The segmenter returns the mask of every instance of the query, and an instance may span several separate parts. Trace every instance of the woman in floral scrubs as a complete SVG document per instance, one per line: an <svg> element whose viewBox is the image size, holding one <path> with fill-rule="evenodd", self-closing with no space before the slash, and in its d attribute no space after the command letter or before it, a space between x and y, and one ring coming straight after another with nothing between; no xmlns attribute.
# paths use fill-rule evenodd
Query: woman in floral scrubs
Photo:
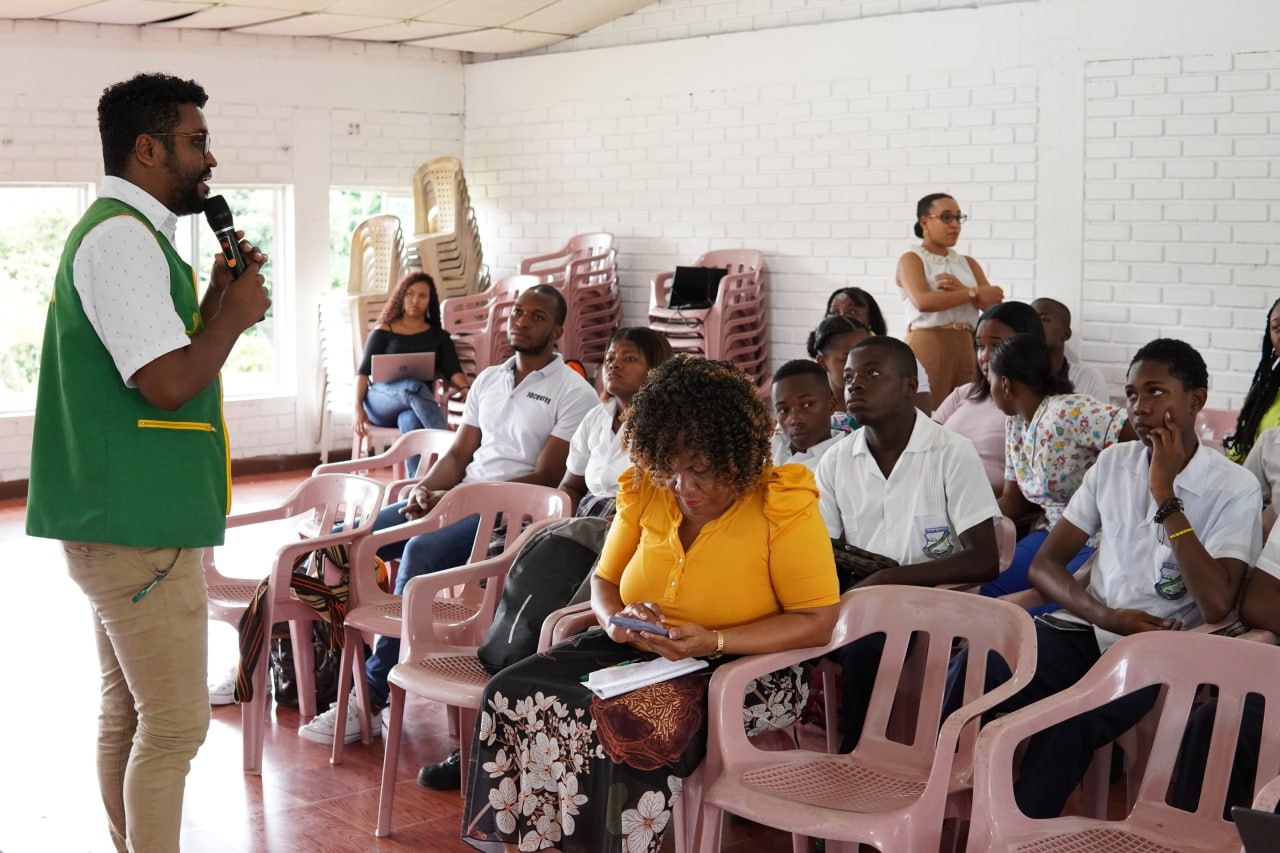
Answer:
<svg viewBox="0 0 1280 853"><path fill-rule="evenodd" d="M1005 486L998 502L1004 515L1014 520L1041 513L1032 530L1018 542L1011 565L981 590L984 595L1000 596L1029 588L1027 574L1034 556L1102 450L1116 442L1136 439L1126 411L1085 395L1072 393L1072 385L1052 372L1048 348L1042 338L1021 332L995 345L988 359L988 379L993 403L1006 414L1006 457ZM1095 551L1091 542L1067 567L1074 573Z"/></svg>
<svg viewBox="0 0 1280 853"><path fill-rule="evenodd" d="M479 849L559 850L589 853L658 851L684 779L705 755L707 669L604 700L580 683L588 673L634 659L700 657L715 666L728 657L821 645L829 640L837 614L839 593L830 544L819 512L813 475L801 465L771 466L768 453L773 422L751 379L730 363L678 357L654 369L634 400L624 425L624 442L635 466L620 477L617 512L592 582L592 605L600 626L502 671L486 687L467 776L462 837ZM795 667L759 680L748 697L743 721L750 731L790 725L802 708L808 693L802 673ZM613 614L662 625L669 636L624 629L608 622Z"/></svg>

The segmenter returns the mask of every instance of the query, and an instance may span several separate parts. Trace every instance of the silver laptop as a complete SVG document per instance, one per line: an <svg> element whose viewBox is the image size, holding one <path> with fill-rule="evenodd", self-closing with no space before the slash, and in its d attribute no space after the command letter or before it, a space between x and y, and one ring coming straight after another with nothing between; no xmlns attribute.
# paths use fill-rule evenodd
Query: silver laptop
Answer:
<svg viewBox="0 0 1280 853"><path fill-rule="evenodd" d="M435 352L411 353L374 355L371 362L371 381L381 383L388 383L408 379L413 379L424 382L433 382L435 378Z"/></svg>

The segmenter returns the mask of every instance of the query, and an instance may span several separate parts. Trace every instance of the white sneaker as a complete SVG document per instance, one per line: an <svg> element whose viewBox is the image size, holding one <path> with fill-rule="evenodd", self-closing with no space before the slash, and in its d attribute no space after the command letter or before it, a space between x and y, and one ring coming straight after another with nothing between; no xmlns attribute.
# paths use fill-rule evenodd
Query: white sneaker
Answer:
<svg viewBox="0 0 1280 853"><path fill-rule="evenodd" d="M210 706L222 706L234 704L234 694L236 683L237 670L233 667L220 681L208 683L209 702Z"/></svg>
<svg viewBox="0 0 1280 853"><path fill-rule="evenodd" d="M326 745L332 745L334 738L338 705L334 703L330 708L299 728L299 735L307 740ZM343 743L349 744L358 741L360 737L359 708L354 694L350 694L348 700L347 717ZM382 724L380 714L372 714L371 719L371 733L375 738L381 735Z"/></svg>

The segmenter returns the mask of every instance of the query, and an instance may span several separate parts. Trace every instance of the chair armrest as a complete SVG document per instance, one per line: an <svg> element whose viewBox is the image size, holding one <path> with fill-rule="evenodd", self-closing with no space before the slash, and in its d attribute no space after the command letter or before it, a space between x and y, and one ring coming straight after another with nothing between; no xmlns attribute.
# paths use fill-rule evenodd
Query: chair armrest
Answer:
<svg viewBox="0 0 1280 853"><path fill-rule="evenodd" d="M667 296L669 288L669 283L674 276L674 272L663 272L656 275L651 281L651 295L650 308L667 308Z"/></svg>
<svg viewBox="0 0 1280 853"><path fill-rule="evenodd" d="M588 601L555 610L548 615L542 625L537 651L541 653L566 637L586 630L596 625L597 621L591 606L592 602Z"/></svg>
<svg viewBox="0 0 1280 853"><path fill-rule="evenodd" d="M1260 628L1251 628L1243 623L1238 617L1237 613L1233 611L1226 619L1220 622L1204 624L1189 630L1190 633L1199 633L1225 636L1232 638L1272 645L1280 644L1280 639L1271 631Z"/></svg>
<svg viewBox="0 0 1280 853"><path fill-rule="evenodd" d="M1276 811L1277 804L1280 804L1280 777L1276 777L1264 785L1258 792L1254 799L1252 807L1259 810L1270 812Z"/></svg>
<svg viewBox="0 0 1280 853"><path fill-rule="evenodd" d="M860 635L854 614L857 598L865 593L852 589L841 597L839 616L829 641L821 646L793 649L757 655L749 655L722 665L714 672L708 688L708 721L714 732L708 743L715 744L714 730L719 729L719 745L724 755L745 756L757 748L749 744L742 722L742 706L747 684L753 679L785 667L823 656L828 652L847 644Z"/></svg>
<svg viewBox="0 0 1280 853"><path fill-rule="evenodd" d="M432 604L438 593L456 586L478 582L483 579L503 578L524 546L540 530L559 519L543 519L530 524L497 556L462 566L410 579L405 587L402 609L402 636L404 643L400 660L418 659L431 652L446 651L454 648L441 642L436 635ZM480 611L491 619L503 586L501 583L488 583Z"/></svg>

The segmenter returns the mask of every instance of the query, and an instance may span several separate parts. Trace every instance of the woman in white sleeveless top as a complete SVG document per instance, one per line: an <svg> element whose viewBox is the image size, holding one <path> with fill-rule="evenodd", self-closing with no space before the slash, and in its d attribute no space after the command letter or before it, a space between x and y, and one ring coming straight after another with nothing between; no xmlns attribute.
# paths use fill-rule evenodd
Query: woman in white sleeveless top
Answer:
<svg viewBox="0 0 1280 853"><path fill-rule="evenodd" d="M1004 300L1002 289L989 283L981 267L974 259L959 254L954 248L965 220L954 197L937 192L926 196L918 201L915 233L923 242L904 253L898 262L896 282L902 291L907 330L904 339L928 373L934 407L938 406L954 388L972 379L975 368L973 335L976 322L981 311Z"/></svg>

